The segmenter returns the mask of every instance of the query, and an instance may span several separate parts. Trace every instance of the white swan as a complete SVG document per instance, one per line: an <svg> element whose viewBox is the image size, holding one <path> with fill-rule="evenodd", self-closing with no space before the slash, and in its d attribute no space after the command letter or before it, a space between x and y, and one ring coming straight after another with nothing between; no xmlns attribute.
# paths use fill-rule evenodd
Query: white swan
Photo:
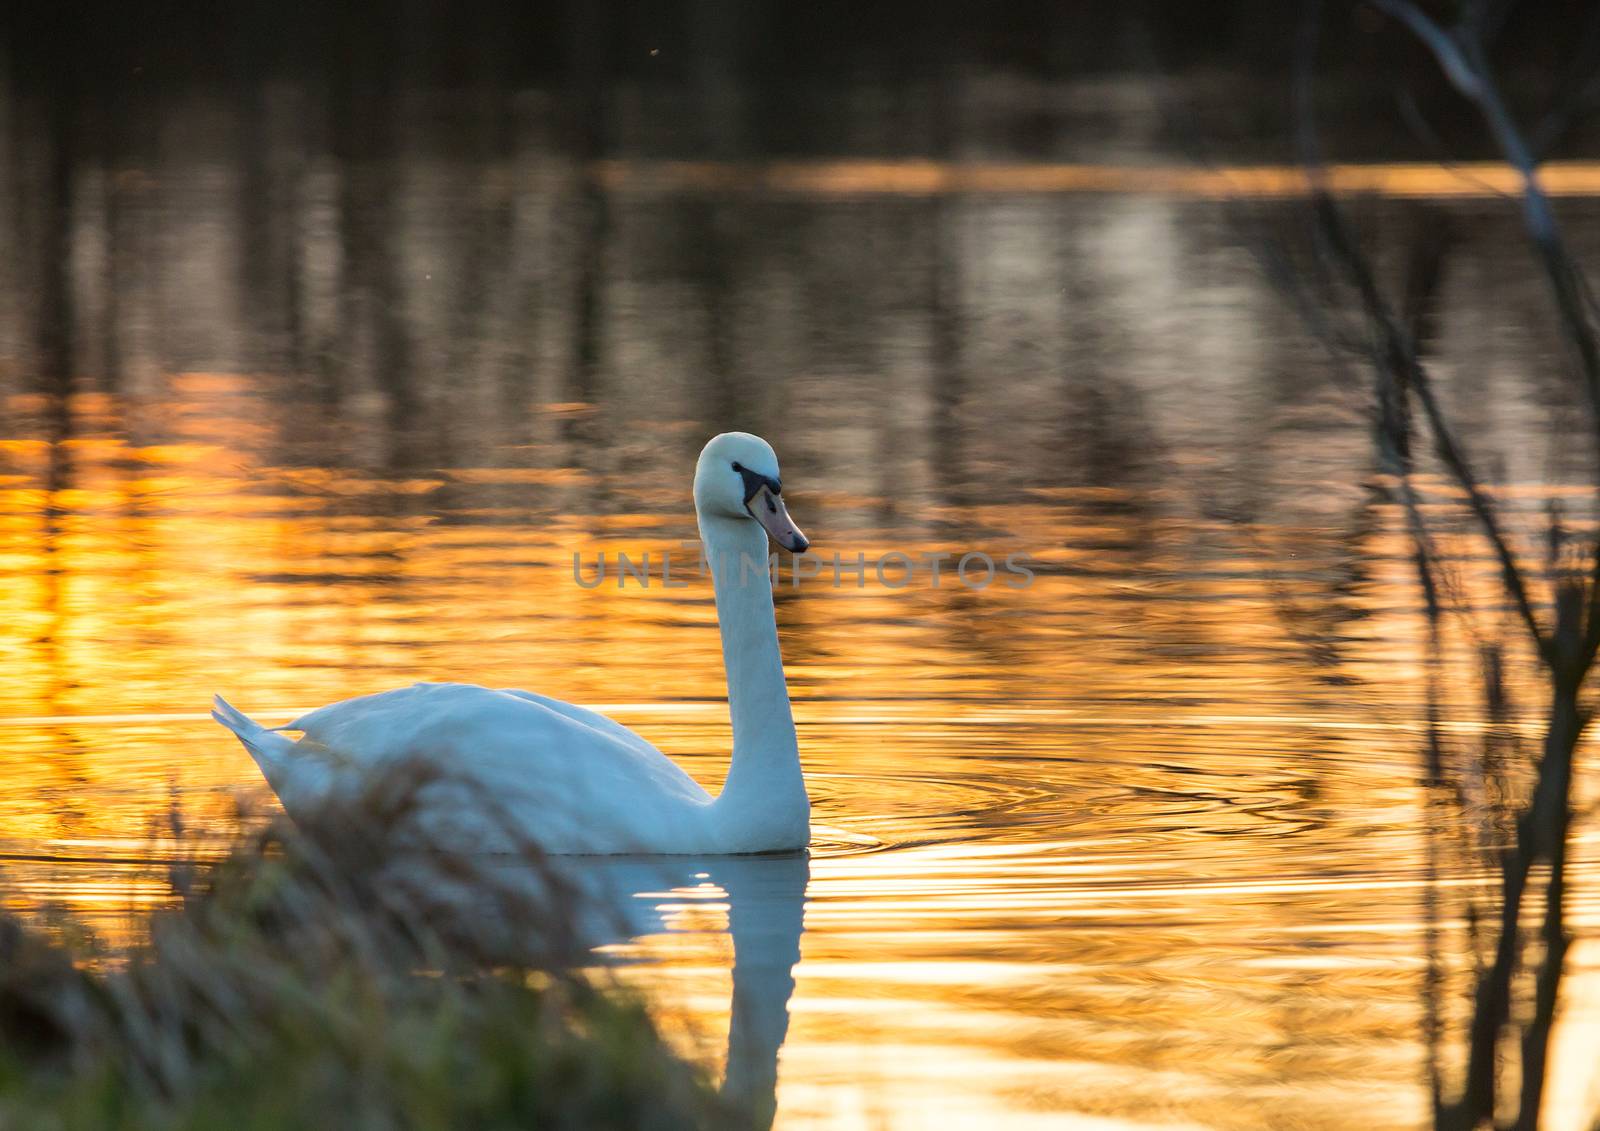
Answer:
<svg viewBox="0 0 1600 1131"><path fill-rule="evenodd" d="M799 851L809 843L809 806L776 633L773 600L766 567L768 533L784 549L801 553L809 543L786 512L773 448L755 435L733 432L715 436L701 452L694 477L694 500L705 555L712 568L734 741L731 765L723 791L715 798L645 739L599 713L533 693L460 684L427 684L351 699L317 709L280 728L263 728L216 696L212 716L238 736L293 819L335 800L346 770L361 781L419 760L474 789L442 791L426 814L430 843L485 852L502 848L506 828L556 854L718 854ZM493 803L478 810L473 795ZM298 742L278 732L301 731Z"/></svg>

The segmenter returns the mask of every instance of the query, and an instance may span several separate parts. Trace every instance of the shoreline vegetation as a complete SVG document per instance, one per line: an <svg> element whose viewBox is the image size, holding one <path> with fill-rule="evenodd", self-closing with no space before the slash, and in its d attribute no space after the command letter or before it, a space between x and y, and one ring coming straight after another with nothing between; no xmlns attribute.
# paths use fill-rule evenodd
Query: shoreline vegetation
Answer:
<svg viewBox="0 0 1600 1131"><path fill-rule="evenodd" d="M736 1128L754 1123L750 1115L717 1093L707 1072L672 1052L641 1001L581 969L577 896L532 845L492 863L427 851L401 841L409 818L441 781L418 773L369 789L323 830L277 818L215 863L174 865L170 874L176 903L154 915L144 941L110 953L69 920L37 926L0 918L0 1127L45 1131L126 1131L228 1128L241 1131L322 1126L358 1128Z"/></svg>

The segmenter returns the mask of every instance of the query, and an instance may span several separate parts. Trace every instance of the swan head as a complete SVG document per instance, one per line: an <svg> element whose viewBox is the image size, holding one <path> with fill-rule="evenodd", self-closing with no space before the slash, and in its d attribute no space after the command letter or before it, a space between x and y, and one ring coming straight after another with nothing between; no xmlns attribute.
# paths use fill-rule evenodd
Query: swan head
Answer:
<svg viewBox="0 0 1600 1131"><path fill-rule="evenodd" d="M781 548L797 553L805 551L810 543L788 514L782 494L777 458L771 446L760 437L744 432L728 432L713 437L702 450L696 467L694 493L697 513L758 522Z"/></svg>

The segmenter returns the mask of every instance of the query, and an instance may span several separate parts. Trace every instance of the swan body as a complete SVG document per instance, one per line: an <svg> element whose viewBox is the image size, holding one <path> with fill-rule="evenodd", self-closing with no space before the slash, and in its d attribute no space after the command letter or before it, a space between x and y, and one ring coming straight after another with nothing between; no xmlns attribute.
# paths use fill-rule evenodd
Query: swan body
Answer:
<svg viewBox="0 0 1600 1131"><path fill-rule="evenodd" d="M776 457L766 442L746 433L724 433L708 442L695 469L695 503L707 560L711 561L734 734L732 762L722 794L713 797L672 760L640 736L600 713L531 692L452 683L427 683L333 703L277 728L262 727L217 696L212 717L237 735L293 819L314 813L325 820L345 790L421 764L441 775L416 814L429 846L475 851L507 851L516 840L559 854L718 854L799 851L809 839L809 807L777 641L771 590L765 568L767 535L789 550L803 551L808 544L782 504Z"/></svg>

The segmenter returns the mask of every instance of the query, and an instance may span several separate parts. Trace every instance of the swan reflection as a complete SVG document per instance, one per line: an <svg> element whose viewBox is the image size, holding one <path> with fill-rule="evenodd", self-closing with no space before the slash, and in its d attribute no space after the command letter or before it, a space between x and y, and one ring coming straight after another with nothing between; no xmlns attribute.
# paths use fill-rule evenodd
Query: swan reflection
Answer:
<svg viewBox="0 0 1600 1131"><path fill-rule="evenodd" d="M490 961L536 964L553 959L563 963L618 962L605 951L685 929L680 916L687 899L703 899L709 887L720 890L727 903L727 929L733 948L732 992L723 1095L752 1116L754 1126L767 1129L774 1118L779 1053L786 1037L810 871L807 854L772 855L545 857L536 863L505 857L488 882L476 870L469 881L454 886L436 858L403 857L389 860L385 874L389 883L425 892L430 922L445 932L465 939L475 952Z"/></svg>
<svg viewBox="0 0 1600 1131"><path fill-rule="evenodd" d="M733 947L732 992L723 1095L752 1114L756 1128L769 1128L775 1113L779 1053L787 1034L794 968L799 959L810 859L801 855L624 858L563 858L553 862L557 872L580 894L580 942L589 949L634 942L644 937L674 931L673 920L686 891L702 892L707 883L723 892L727 903L727 928Z"/></svg>
<svg viewBox="0 0 1600 1131"><path fill-rule="evenodd" d="M316 805L299 819L278 822L263 836L262 845L300 860L318 884L336 876L332 894L337 906L391 925L401 945L417 946L419 959L443 954L472 966L556 970L618 962L612 949L683 930L682 905L718 888L727 902L727 931L733 948L732 993L723 1095L765 1128L774 1119L778 1053L786 1037L810 870L809 853L738 855L556 855L523 838L498 801L476 783L438 774L430 762L420 761L381 775L354 775L350 791L331 794L344 803ZM433 837L446 795L459 800L461 817L491 831L486 845L514 844L516 851L461 851L458 839Z"/></svg>

